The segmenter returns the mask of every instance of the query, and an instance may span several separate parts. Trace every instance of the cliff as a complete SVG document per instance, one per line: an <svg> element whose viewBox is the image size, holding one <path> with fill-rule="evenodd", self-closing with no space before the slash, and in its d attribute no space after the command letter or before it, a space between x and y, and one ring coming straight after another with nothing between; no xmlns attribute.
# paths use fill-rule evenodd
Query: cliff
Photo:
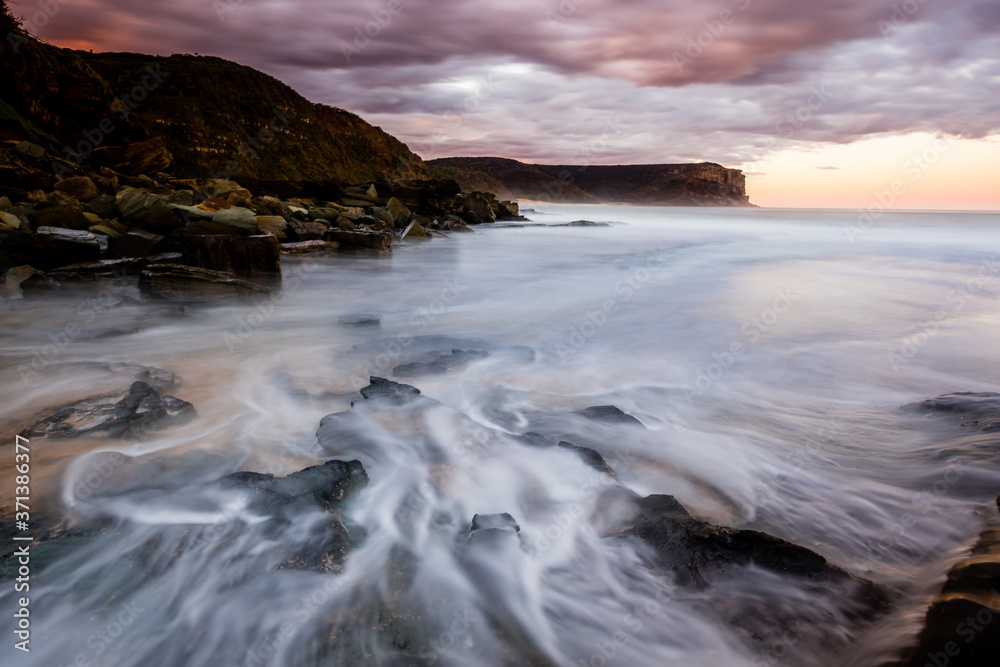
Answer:
<svg viewBox="0 0 1000 667"><path fill-rule="evenodd" d="M483 158L445 158L427 162L432 169L452 168L460 173L483 172L507 188L515 198L562 203L625 203L647 205L693 206L751 206L746 191L745 175L740 171L726 168L714 163L686 164L603 166L565 165L531 165L508 159L487 157Z"/></svg>
<svg viewBox="0 0 1000 667"><path fill-rule="evenodd" d="M101 148L129 146L147 139L160 138L174 160L171 171L180 177L216 176L267 180L308 181L338 180L348 182L427 178L424 162L398 140L347 111L309 102L285 84L259 71L217 58L182 55L163 57L124 53L93 54L50 46L23 32L10 15L5 2L0 4L0 141L27 139L61 155L68 154L67 147L90 156L89 144L97 143Z"/></svg>

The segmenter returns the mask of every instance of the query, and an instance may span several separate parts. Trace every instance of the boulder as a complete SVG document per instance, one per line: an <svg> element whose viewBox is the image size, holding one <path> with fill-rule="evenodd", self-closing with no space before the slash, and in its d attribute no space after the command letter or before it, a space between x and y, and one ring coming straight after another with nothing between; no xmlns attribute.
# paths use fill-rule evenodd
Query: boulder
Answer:
<svg viewBox="0 0 1000 667"><path fill-rule="evenodd" d="M142 190L130 187L126 187L118 192L115 199L118 210L126 222L133 225L145 222L153 209L167 206L158 196Z"/></svg>
<svg viewBox="0 0 1000 667"><path fill-rule="evenodd" d="M610 424L619 424L631 426L645 427L638 419L624 412L615 406L608 405L606 406L596 406L587 408L579 412L580 415L592 420Z"/></svg>
<svg viewBox="0 0 1000 667"><path fill-rule="evenodd" d="M33 211L28 217L37 228L45 227L50 228L60 228L70 230L86 230L92 225L80 208L68 205L60 205Z"/></svg>
<svg viewBox="0 0 1000 667"><path fill-rule="evenodd" d="M338 229L329 229L324 235L322 239L339 243L341 250L356 251L371 251L381 253L389 253L392 249L392 234L388 232L364 231L346 231Z"/></svg>
<svg viewBox="0 0 1000 667"><path fill-rule="evenodd" d="M946 582L927 612L924 627L916 641L916 645L905 652L897 667L922 667L927 664L946 664L952 667L976 667L995 663L1000 653L1000 634L994 626L1000 622L1000 529L992 528L984 532L979 541L966 558L951 569ZM929 660L929 656L945 656L945 660Z"/></svg>
<svg viewBox="0 0 1000 667"><path fill-rule="evenodd" d="M339 248L338 243L328 241L316 240L282 244L280 247L282 253L297 255L306 254L331 254Z"/></svg>
<svg viewBox="0 0 1000 667"><path fill-rule="evenodd" d="M67 178L58 182L55 186L56 190L67 194L81 202L88 202L96 198L100 193L96 185L91 178L84 176Z"/></svg>
<svg viewBox="0 0 1000 667"><path fill-rule="evenodd" d="M257 217L256 213L249 209L241 207L236 207L218 212L212 220L217 224L224 225L248 234L255 230L257 222Z"/></svg>
<svg viewBox="0 0 1000 667"><path fill-rule="evenodd" d="M241 189L229 193L226 197L226 201L231 205L235 207L250 208L252 207L252 195L247 189Z"/></svg>
<svg viewBox="0 0 1000 667"><path fill-rule="evenodd" d="M469 224L477 224L492 223L496 221L496 214L490 203L495 202L495 197L486 193L476 192L461 196L456 199L455 204L460 216Z"/></svg>
<svg viewBox="0 0 1000 667"><path fill-rule="evenodd" d="M398 228L404 228L409 222L412 214L409 208L400 200L395 197L389 199L385 208L389 213L393 221L394 226Z"/></svg>
<svg viewBox="0 0 1000 667"><path fill-rule="evenodd" d="M309 218L314 221L318 219L335 220L349 210L347 207L336 205L330 205L332 206L318 207L314 207L309 210Z"/></svg>
<svg viewBox="0 0 1000 667"><path fill-rule="evenodd" d="M498 203L498 209L497 213L498 219L520 219L519 210L519 206L517 202L509 201L502 201Z"/></svg>
<svg viewBox="0 0 1000 667"><path fill-rule="evenodd" d="M22 220L17 216L6 212L0 211L0 229L13 230L20 230L22 226Z"/></svg>
<svg viewBox="0 0 1000 667"><path fill-rule="evenodd" d="M15 146L15 150L16 150L25 156L37 160L45 157L45 149L38 145L27 141L22 141Z"/></svg>
<svg viewBox="0 0 1000 667"><path fill-rule="evenodd" d="M99 260L101 256L101 243L97 236L92 232L51 227L39 227L34 235L35 265L42 269L46 270L65 265Z"/></svg>
<svg viewBox="0 0 1000 667"><path fill-rule="evenodd" d="M139 287L146 294L159 298L182 301L194 301L207 298L258 297L271 293L268 288L238 278L231 273L173 264L160 264L150 266L140 274Z"/></svg>
<svg viewBox="0 0 1000 667"><path fill-rule="evenodd" d="M206 198L224 197L234 192L245 190L242 186L234 181L226 179L211 179L202 187L202 191Z"/></svg>
<svg viewBox="0 0 1000 667"><path fill-rule="evenodd" d="M453 349L450 354L442 355L432 360L424 362L417 362L396 366L393 370L393 374L400 377L411 377L425 375L443 374L463 369L472 363L490 357L489 353L484 351Z"/></svg>
<svg viewBox="0 0 1000 667"><path fill-rule="evenodd" d="M259 234L270 234L276 237L280 241L285 241L288 237L288 223L282 216L272 215L256 217L256 232Z"/></svg>
<svg viewBox="0 0 1000 667"><path fill-rule="evenodd" d="M391 228L395 226L394 216L385 208L379 207L372 207L370 210L370 215L388 227Z"/></svg>
<svg viewBox="0 0 1000 667"><path fill-rule="evenodd" d="M140 439L146 435L185 423L198 415L191 404L171 396L161 396L155 388L146 382L136 381L127 391L116 394L95 395L58 409L54 413L22 431L21 435L26 438L68 438L101 436Z"/></svg>
<svg viewBox="0 0 1000 667"><path fill-rule="evenodd" d="M285 217L289 215L288 207L280 200L274 197L264 196L253 200L254 206L260 215L269 216L278 216Z"/></svg>
<svg viewBox="0 0 1000 667"><path fill-rule="evenodd" d="M288 229L292 237L298 241L309 241L322 240L328 228L327 226L319 222L312 222L293 220L288 225Z"/></svg>
<svg viewBox="0 0 1000 667"><path fill-rule="evenodd" d="M115 218L119 213L116 201L116 197L111 195L100 195L84 204L84 212L95 214L104 220L110 220Z"/></svg>
<svg viewBox="0 0 1000 667"><path fill-rule="evenodd" d="M346 231L352 231L356 230L356 226L352 220L345 215L342 215L336 219L335 225L338 229Z"/></svg>
<svg viewBox="0 0 1000 667"><path fill-rule="evenodd" d="M231 273L238 278L261 285L273 285L281 281L280 247L276 238L272 235L242 236L208 235L194 235L186 238L183 243L183 254L189 263L200 268Z"/></svg>
<svg viewBox="0 0 1000 667"><path fill-rule="evenodd" d="M173 162L173 155L167 150L164 140L158 136L148 140L130 143L126 146L101 147L94 151L94 155L97 160L102 160L113 167L114 171L135 176L143 174L152 174L169 170Z"/></svg>
<svg viewBox="0 0 1000 667"><path fill-rule="evenodd" d="M164 239L164 237L144 230L133 230L115 240L111 247L112 253L119 258L140 258L148 256Z"/></svg>
<svg viewBox="0 0 1000 667"><path fill-rule="evenodd" d="M43 272L29 265L22 265L8 270L5 276L4 287L4 292L7 297L16 297L25 292L40 290L50 291L56 289L60 286L58 282Z"/></svg>
<svg viewBox="0 0 1000 667"><path fill-rule="evenodd" d="M411 402L421 395L420 390L412 386L398 383L382 378L371 376L369 385L359 391L365 400L376 400L387 401L394 404L399 404Z"/></svg>
<svg viewBox="0 0 1000 667"><path fill-rule="evenodd" d="M403 232L401 236L402 239L416 240L421 239L425 240L429 238L428 234L421 224L414 219Z"/></svg>

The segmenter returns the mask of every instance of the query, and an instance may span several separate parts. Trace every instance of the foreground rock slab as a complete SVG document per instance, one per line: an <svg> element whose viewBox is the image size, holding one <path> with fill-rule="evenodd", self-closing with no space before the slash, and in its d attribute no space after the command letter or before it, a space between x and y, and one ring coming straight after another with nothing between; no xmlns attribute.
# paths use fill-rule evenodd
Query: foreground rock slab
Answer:
<svg viewBox="0 0 1000 667"><path fill-rule="evenodd" d="M230 273L174 264L152 265L140 273L139 286L144 293L155 297L173 300L189 300L201 298L226 297L250 297L270 294L271 289L243 280Z"/></svg>

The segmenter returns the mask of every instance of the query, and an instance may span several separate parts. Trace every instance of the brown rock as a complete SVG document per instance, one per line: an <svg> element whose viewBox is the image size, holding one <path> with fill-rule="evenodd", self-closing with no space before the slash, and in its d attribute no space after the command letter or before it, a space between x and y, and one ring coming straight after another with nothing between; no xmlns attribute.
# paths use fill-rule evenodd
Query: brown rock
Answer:
<svg viewBox="0 0 1000 667"><path fill-rule="evenodd" d="M59 182L55 185L55 189L60 192L66 193L81 202L88 202L96 198L100 193L94 182L89 177L83 176L77 177L67 178Z"/></svg>
<svg viewBox="0 0 1000 667"><path fill-rule="evenodd" d="M112 244L111 250L114 255L120 258L140 258L145 257L152 253L155 247L163 241L165 237L143 230L133 230L119 238Z"/></svg>
<svg viewBox="0 0 1000 667"><path fill-rule="evenodd" d="M293 254L327 254L331 253L339 248L339 243L328 241L306 241L302 242L282 244L280 247L282 253Z"/></svg>
<svg viewBox="0 0 1000 667"><path fill-rule="evenodd" d="M352 231L356 230L356 225L346 215L342 215L336 219L336 227L342 230L347 231Z"/></svg>
<svg viewBox="0 0 1000 667"><path fill-rule="evenodd" d="M65 265L99 260L101 255L101 245L97 236L87 231L73 230L50 227L39 227L33 237L35 253L35 260L33 264L41 269L46 270Z"/></svg>
<svg viewBox="0 0 1000 667"><path fill-rule="evenodd" d="M229 193L226 198L229 204L235 207L250 208L252 207L252 197L250 192L244 189L240 189Z"/></svg>
<svg viewBox="0 0 1000 667"><path fill-rule="evenodd" d="M28 217L36 227L48 227L75 230L86 230L91 224L80 209L66 205L61 205L34 211Z"/></svg>
<svg viewBox="0 0 1000 667"><path fill-rule="evenodd" d="M49 277L43 272L29 265L23 265L9 269L5 276L4 293L9 297L21 295L23 291L29 291L41 289L51 290L59 287L59 283Z"/></svg>
<svg viewBox="0 0 1000 667"><path fill-rule="evenodd" d="M415 219L404 232L402 238L412 240L422 239L424 240L428 239L428 235L425 229Z"/></svg>
<svg viewBox="0 0 1000 667"><path fill-rule="evenodd" d="M19 230L22 226L22 220L17 216L6 212L0 211L0 228L10 230Z"/></svg>
<svg viewBox="0 0 1000 667"><path fill-rule="evenodd" d="M143 174L150 174L162 171L168 171L173 161L173 157L166 147L163 138L156 137L145 141L135 142L123 147L108 147L97 149L93 154L107 160L113 167L115 171L136 176Z"/></svg>
<svg viewBox="0 0 1000 667"><path fill-rule="evenodd" d="M496 214L494 210L491 206L491 202L495 202L495 197L487 193L475 192L457 198L455 202L456 207L461 217L469 224L477 224L492 223L496 221Z"/></svg>
<svg viewBox="0 0 1000 667"><path fill-rule="evenodd" d="M107 236L113 240L121 237L125 234L110 226L102 224L98 224L90 227L88 231L94 234L101 234Z"/></svg>
<svg viewBox="0 0 1000 667"><path fill-rule="evenodd" d="M388 232L345 231L338 229L330 229L324 235L324 240L340 243L340 249L348 251L371 251L381 254L390 253L392 249L392 234Z"/></svg>
<svg viewBox="0 0 1000 667"><path fill-rule="evenodd" d="M291 236L298 241L309 241L322 240L328 227L320 222L309 222L294 220L289 223L288 228Z"/></svg>
<svg viewBox="0 0 1000 667"><path fill-rule="evenodd" d="M152 296L165 299L186 301L211 298L252 297L266 295L271 291L266 287L239 279L230 273L174 264L160 264L150 266L140 274L139 287L145 293Z"/></svg>
<svg viewBox="0 0 1000 667"><path fill-rule="evenodd" d="M187 237L183 243L184 257L194 266L211 270L229 272L242 279L262 285L273 285L281 281L280 249L277 239L271 235L262 235L245 237L220 235L216 236L200 235Z"/></svg>
<svg viewBox="0 0 1000 667"><path fill-rule="evenodd" d="M280 241L285 241L288 237L288 223L282 216L256 216L257 225L256 230L258 234L270 234L276 237Z"/></svg>

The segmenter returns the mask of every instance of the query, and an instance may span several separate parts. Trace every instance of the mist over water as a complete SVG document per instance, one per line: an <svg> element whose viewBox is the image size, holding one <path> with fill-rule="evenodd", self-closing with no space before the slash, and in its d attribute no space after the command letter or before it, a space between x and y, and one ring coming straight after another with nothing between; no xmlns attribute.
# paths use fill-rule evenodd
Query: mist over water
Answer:
<svg viewBox="0 0 1000 667"><path fill-rule="evenodd" d="M32 654L16 654L5 640L0 664L133 666L490 665L879 665L918 633L929 595L984 525L983 510L1000 491L1000 453L994 444L960 433L954 423L899 409L907 403L957 391L997 391L999 372L1000 227L994 214L892 212L864 230L850 212L678 209L539 205L524 227L502 225L397 248L391 258L286 259L283 294L259 304L176 305L136 302L129 286L110 286L95 302L96 290L0 303L0 418L10 436L63 404L128 387L140 366L169 370L180 380L165 392L193 403L200 416L186 425L135 440L37 440L33 445L33 512L106 529L69 536L34 562ZM897 592L896 609L871 625L837 592L752 566L701 590L681 587L641 542L618 536L631 522L632 497L671 494L695 516L718 525L757 530L814 550L838 566ZM324 568L288 568L289 553L321 552L331 517L308 507L282 521L269 520L248 493L216 482L236 470L286 475L332 459L361 461L370 481L339 517L357 548ZM541 429L601 453L615 475L605 475L565 448L532 448L521 435ZM424 399L394 406L360 398L370 375L417 386ZM611 404L636 417L644 427L602 423L569 413ZM510 513L520 532L503 523L469 534L472 517ZM478 353L440 374L427 365L455 350ZM0 591L2 609L14 609L12 586ZM58 335L73 323L84 333L67 340ZM578 219L609 226L563 226ZM11 480L12 453L0 463Z"/></svg>

